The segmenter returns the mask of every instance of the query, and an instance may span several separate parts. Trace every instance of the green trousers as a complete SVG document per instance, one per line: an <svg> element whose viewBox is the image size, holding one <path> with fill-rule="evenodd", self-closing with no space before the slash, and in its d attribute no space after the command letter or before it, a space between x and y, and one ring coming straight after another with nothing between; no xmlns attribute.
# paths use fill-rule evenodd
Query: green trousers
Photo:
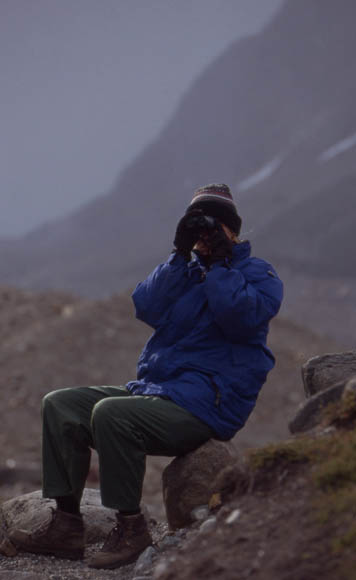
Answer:
<svg viewBox="0 0 356 580"><path fill-rule="evenodd" d="M101 387L82 387L63 389L51 392L44 397L42 409L43 425L43 496L50 498L73 495L80 501L90 466L91 448L95 448L99 457L100 487L103 506L123 511L136 510L140 504L145 468L145 455L178 456L193 450L215 435L210 427L170 400L154 396L132 396L125 387L103 386Z"/></svg>

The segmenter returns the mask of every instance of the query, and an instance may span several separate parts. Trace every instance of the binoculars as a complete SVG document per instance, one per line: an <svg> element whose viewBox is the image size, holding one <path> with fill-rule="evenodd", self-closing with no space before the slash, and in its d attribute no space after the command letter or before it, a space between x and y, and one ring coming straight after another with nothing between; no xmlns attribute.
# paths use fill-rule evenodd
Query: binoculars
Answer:
<svg viewBox="0 0 356 580"><path fill-rule="evenodd" d="M216 219L210 216L200 215L194 215L188 218L186 222L186 227L190 229L196 229L213 230L216 226Z"/></svg>

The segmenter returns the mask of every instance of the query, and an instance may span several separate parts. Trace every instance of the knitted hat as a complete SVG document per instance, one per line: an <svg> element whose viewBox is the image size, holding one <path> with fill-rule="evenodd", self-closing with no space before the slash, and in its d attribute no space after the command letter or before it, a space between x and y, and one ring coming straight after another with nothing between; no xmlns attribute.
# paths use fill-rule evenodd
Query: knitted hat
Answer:
<svg viewBox="0 0 356 580"><path fill-rule="evenodd" d="M239 235L242 221L238 213L229 187L225 184L210 184L199 188L195 191L191 202L186 211L187 213L193 209L202 209L206 215L214 217L231 229L235 233Z"/></svg>

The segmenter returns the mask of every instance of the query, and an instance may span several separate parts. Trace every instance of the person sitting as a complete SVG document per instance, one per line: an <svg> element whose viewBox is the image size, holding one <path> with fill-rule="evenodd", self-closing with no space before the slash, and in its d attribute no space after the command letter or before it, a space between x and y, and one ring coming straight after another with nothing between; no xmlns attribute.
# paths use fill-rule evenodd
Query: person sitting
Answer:
<svg viewBox="0 0 356 580"><path fill-rule="evenodd" d="M178 456L192 451L210 439L229 440L242 428L255 405L260 390L275 362L266 342L270 320L278 313L284 288L275 270L267 261L251 256L250 242L239 238L241 223L229 186L223 184L210 184L196 190L184 216L178 221L174 241L174 249L167 261L159 265L132 293L137 317L155 330L139 357L137 378L124 386L96 386L59 389L46 395L43 401L43 496L57 501L51 520L32 532L14 530L11 540L23 550L73 559L84 557L85 533L80 504L90 464L91 448L95 448L99 458L101 496L103 505L117 511L117 522L101 549L89 561L92 568L115 568L133 562L152 541L140 504L147 455Z"/></svg>

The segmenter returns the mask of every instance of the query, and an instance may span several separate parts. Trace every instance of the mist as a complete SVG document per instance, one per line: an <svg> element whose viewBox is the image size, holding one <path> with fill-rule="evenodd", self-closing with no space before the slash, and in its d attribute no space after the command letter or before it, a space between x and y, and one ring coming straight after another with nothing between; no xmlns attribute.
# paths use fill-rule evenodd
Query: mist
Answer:
<svg viewBox="0 0 356 580"><path fill-rule="evenodd" d="M78 0L74 3L70 0L3 0L0 5L0 61L1 83L0 112L0 237L23 234L41 223L67 213L88 200L106 192L126 165L159 134L193 79L236 38L257 33L281 4L283 0L182 0L178 2L163 0L152 0L148 3L137 0Z"/></svg>

